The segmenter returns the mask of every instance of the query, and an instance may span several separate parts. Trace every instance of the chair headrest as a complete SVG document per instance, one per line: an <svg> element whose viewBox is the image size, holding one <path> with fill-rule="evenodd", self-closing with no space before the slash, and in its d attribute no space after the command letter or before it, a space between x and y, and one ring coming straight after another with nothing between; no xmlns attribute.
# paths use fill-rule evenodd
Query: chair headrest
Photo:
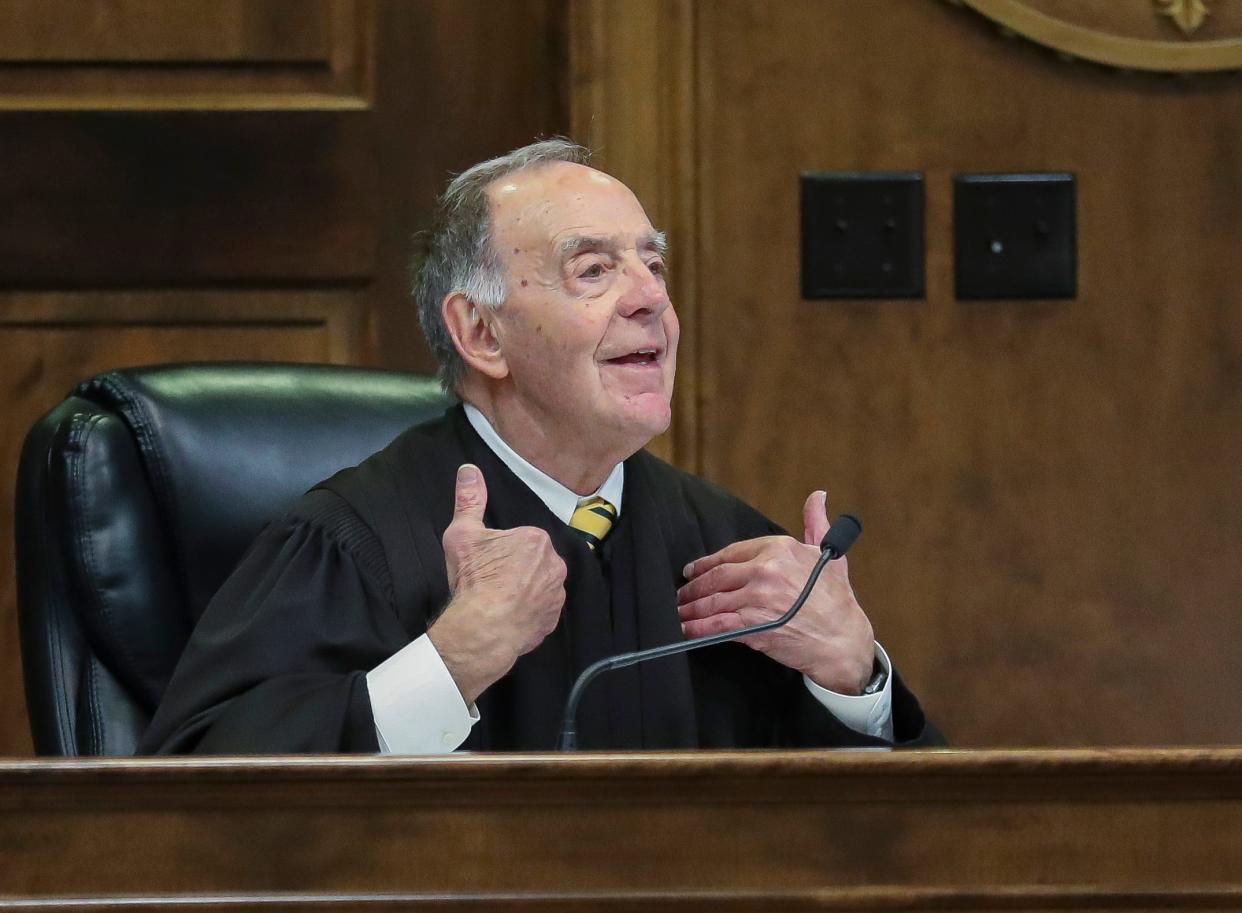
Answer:
<svg viewBox="0 0 1242 913"><path fill-rule="evenodd" d="M384 446L408 426L441 414L451 401L431 378L365 368L296 364L216 363L158 366L112 371L79 384L74 394L115 412L134 434L159 513L168 525L171 551L191 619L196 620L262 525L280 516L299 495L340 469L357 463Z"/></svg>

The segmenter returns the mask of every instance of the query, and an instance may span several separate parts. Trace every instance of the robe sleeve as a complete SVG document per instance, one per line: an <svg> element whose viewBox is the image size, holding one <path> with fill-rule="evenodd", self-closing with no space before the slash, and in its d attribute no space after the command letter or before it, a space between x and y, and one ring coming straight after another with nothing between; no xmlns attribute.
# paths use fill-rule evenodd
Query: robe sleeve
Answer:
<svg viewBox="0 0 1242 913"><path fill-rule="evenodd" d="M142 743L143 753L280 753L378 751L378 746L366 683L366 673L406 644L410 638L398 620L381 544L343 499L332 492L317 490L304 497L288 516L266 528L208 606L193 633Z"/></svg>

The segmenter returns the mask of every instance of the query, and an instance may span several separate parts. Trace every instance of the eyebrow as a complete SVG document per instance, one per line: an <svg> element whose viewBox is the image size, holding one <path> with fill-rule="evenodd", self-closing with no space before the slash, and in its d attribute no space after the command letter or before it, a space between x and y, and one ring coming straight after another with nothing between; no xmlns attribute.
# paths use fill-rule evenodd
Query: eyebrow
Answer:
<svg viewBox="0 0 1242 913"><path fill-rule="evenodd" d="M597 251L616 252L621 246L616 236L598 236L576 235L563 239L558 245L558 251L563 259L568 259L580 253ZM653 251L662 256L666 254L668 247L665 232L654 231L641 236L638 240L637 246L640 251Z"/></svg>

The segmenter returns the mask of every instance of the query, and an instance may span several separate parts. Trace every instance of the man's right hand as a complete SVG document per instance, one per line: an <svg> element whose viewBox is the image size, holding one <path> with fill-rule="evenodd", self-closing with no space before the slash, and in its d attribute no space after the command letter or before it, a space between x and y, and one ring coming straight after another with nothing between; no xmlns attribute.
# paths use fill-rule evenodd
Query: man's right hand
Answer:
<svg viewBox="0 0 1242 913"><path fill-rule="evenodd" d="M458 469L454 517L442 538L451 595L450 603L427 632L467 704L473 704L479 695L512 668L518 657L534 649L556 628L565 599L566 564L556 552L546 531L529 526L500 531L488 529L483 521L488 494L481 471L469 463Z"/></svg>

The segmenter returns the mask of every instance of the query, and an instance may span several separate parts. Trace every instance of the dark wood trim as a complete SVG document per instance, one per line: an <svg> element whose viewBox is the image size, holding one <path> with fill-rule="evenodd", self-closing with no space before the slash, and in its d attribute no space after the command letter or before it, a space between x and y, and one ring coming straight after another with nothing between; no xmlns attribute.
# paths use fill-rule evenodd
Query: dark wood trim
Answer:
<svg viewBox="0 0 1242 913"><path fill-rule="evenodd" d="M238 808L390 806L394 803L459 807L552 803L558 805L629 805L637 801L706 804L727 803L744 794L747 802L786 802L792 792L805 801L837 805L918 802L936 805L966 801L1091 802L1242 800L1242 750L1229 749L865 752L725 752L417 757L307 757L54 760L0 762L0 809L165 809L171 804Z"/></svg>
<svg viewBox="0 0 1242 913"><path fill-rule="evenodd" d="M648 448L691 472L699 470L698 431L699 342L698 269L699 260L696 41L697 5L691 0L573 0L570 6L569 53L570 121L574 137L598 152L598 166L626 182L646 207L650 219L670 238L671 293L682 326L672 426Z"/></svg>
<svg viewBox="0 0 1242 913"><path fill-rule="evenodd" d="M236 909L292 909L306 899L331 908L641 910L666 905L683 910L934 910L1242 909L1242 751L1238 750L1039 752L758 752L480 756L425 758L241 758L14 762L0 763L0 900L36 900L49 909L69 909L72 898L92 898L93 909L192 908L224 902Z"/></svg>
<svg viewBox="0 0 1242 913"><path fill-rule="evenodd" d="M135 47L109 44L92 57L87 47L76 56L29 46L0 60L0 111L312 111L368 110L373 102L376 74L376 0L325 0L322 49L272 47L247 54L241 48L176 57L159 43L156 27L150 29L146 41ZM173 9L166 10L166 29L184 27L183 14ZM127 15L138 17L141 11L132 8ZM290 5L290 17L300 12Z"/></svg>
<svg viewBox="0 0 1242 913"><path fill-rule="evenodd" d="M1185 891L1115 892L1106 890L1072 891L1032 887L1019 890L991 891L921 890L850 890L838 892L794 892L778 890L759 892L578 893L574 894L343 895L283 894L244 896L151 896L111 900L35 898L10 903L0 899L0 912L36 909L48 913L137 913L154 909L178 913L208 909L233 913L283 913L310 909L341 913L348 911L450 911L489 910L503 913L605 911L612 913L643 913L655 908L681 913L738 913L745 911L818 911L825 913L902 913L909 911L1064 911L1242 910L1242 891L1230 888Z"/></svg>
<svg viewBox="0 0 1242 913"><path fill-rule="evenodd" d="M294 287L275 289L237 288L204 288L97 291L0 291L0 330L17 327L44 330L71 327L105 328L122 326L155 327L235 326L242 327L323 327L329 338L329 360L335 363L354 363L359 361L363 318L365 286L357 284L331 288Z"/></svg>

